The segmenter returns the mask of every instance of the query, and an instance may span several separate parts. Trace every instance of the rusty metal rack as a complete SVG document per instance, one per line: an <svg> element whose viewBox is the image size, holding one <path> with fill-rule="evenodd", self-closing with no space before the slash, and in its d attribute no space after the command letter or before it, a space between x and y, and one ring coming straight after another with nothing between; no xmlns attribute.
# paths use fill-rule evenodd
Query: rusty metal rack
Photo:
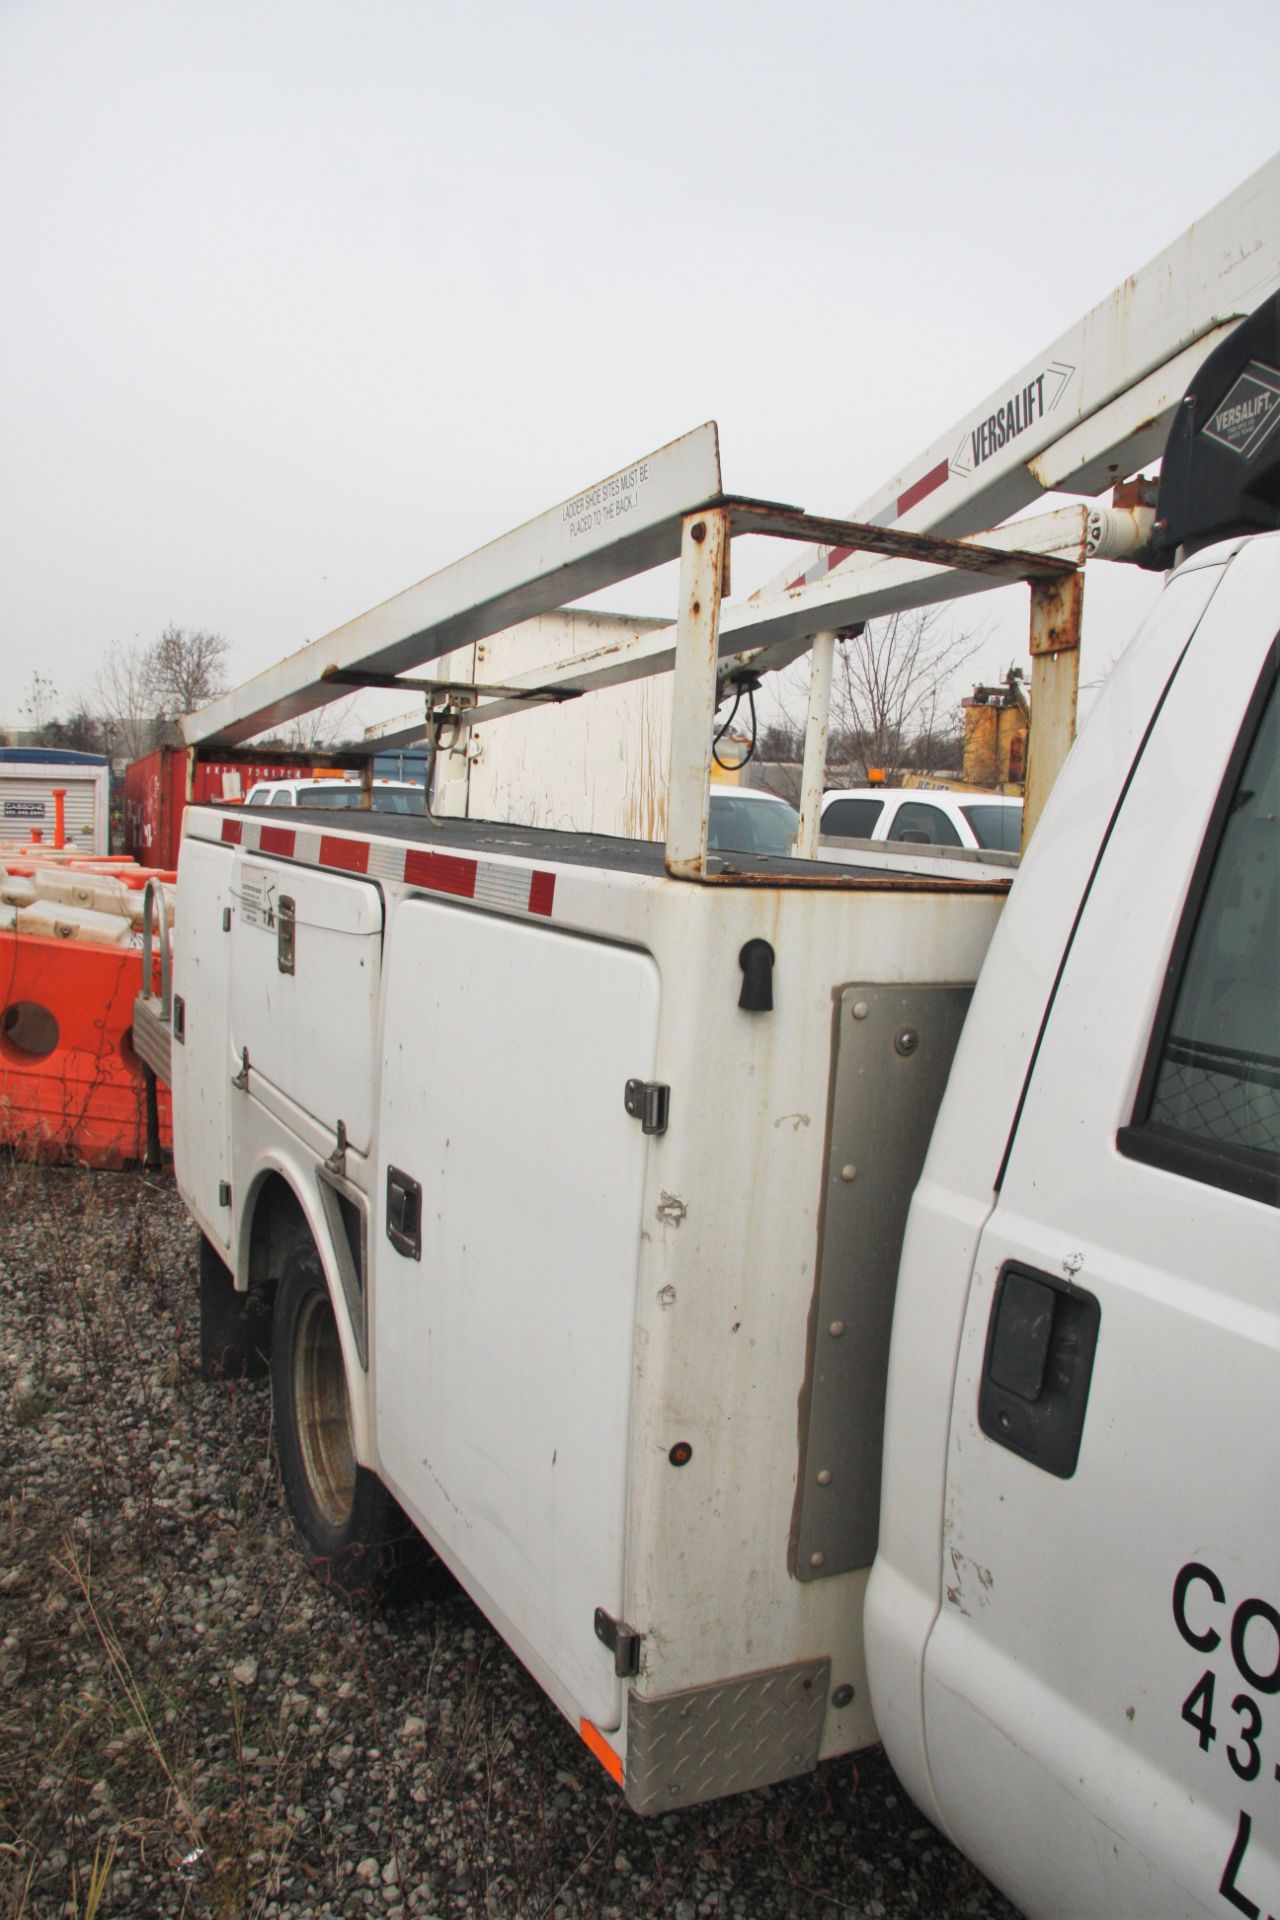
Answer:
<svg viewBox="0 0 1280 1920"><path fill-rule="evenodd" d="M706 881L708 789L716 708L725 691L813 651L798 852L815 854L835 638L880 615L1022 581L1031 587L1032 698L1037 714L1028 774L1027 815L1033 821L1070 743L1074 723L1081 608L1089 513L1083 506L1059 510L977 538L955 540L814 515L786 505L725 495L721 482L717 428L708 422L309 645L183 722L194 757L229 756L253 737L358 688L401 689L424 697L423 721L367 744L367 755L450 726L474 727L516 712L668 671L675 675L665 865L673 877ZM676 558L680 561L677 618L669 627L638 620L597 647L492 685L411 676L414 669ZM742 533L831 546L858 557L824 578L725 609L731 540Z"/></svg>

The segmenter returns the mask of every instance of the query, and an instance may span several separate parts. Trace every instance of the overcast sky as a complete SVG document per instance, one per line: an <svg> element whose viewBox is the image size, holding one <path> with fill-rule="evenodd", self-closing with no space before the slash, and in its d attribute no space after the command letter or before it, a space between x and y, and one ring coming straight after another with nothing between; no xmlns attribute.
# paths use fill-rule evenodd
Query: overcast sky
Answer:
<svg viewBox="0 0 1280 1920"><path fill-rule="evenodd" d="M37 668L69 709L112 640L152 639L169 622L225 633L239 679L705 418L718 419L727 486L829 512L847 511L1264 161L1277 142L1278 0L1153 5L847 4L600 5L308 0L0 0L0 544L0 722L15 723ZM1094 661L1115 649L1150 583L1130 577L1089 595ZM999 672L1012 646L997 626L982 671Z"/></svg>

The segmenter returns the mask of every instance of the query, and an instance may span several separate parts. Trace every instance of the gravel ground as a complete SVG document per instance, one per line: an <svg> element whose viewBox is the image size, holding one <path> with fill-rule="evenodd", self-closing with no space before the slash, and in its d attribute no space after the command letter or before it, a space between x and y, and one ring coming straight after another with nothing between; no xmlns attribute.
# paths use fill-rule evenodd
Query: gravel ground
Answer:
<svg viewBox="0 0 1280 1920"><path fill-rule="evenodd" d="M614 1917L962 1915L1017 1920L1014 1910L916 1813L881 1754L824 1764L811 1779L645 1822L632 1815L576 1736L460 1591L389 1617L353 1613L304 1573L276 1489L265 1384L208 1384L198 1376L194 1236L171 1185L137 1176L0 1168L0 1486L0 1910L5 1915L204 1916L425 1916Z"/></svg>

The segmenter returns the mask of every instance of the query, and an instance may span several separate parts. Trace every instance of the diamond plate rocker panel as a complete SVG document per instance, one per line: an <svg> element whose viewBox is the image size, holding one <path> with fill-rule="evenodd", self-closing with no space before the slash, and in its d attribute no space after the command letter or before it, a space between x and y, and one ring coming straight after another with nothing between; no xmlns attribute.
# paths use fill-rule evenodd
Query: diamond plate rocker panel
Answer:
<svg viewBox="0 0 1280 1920"><path fill-rule="evenodd" d="M765 1671L748 1677L647 1700L632 1692L627 1709L626 1799L638 1814L656 1814L804 1774L816 1765L829 1685L830 1661L820 1660Z"/></svg>

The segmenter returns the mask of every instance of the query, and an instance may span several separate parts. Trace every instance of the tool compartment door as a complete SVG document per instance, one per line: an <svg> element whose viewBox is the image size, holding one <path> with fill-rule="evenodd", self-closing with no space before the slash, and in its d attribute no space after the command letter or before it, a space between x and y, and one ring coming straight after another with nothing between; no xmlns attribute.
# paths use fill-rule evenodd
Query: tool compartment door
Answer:
<svg viewBox="0 0 1280 1920"><path fill-rule="evenodd" d="M237 854L233 879L231 1030L236 1059L247 1050L252 1076L268 1082L332 1132L342 1120L351 1146L362 1154L370 1151L373 1119L375 1044L382 922L382 897L375 883Z"/></svg>
<svg viewBox="0 0 1280 1920"><path fill-rule="evenodd" d="M652 1074L660 997L656 964L641 953L462 908L412 898L398 907L387 948L374 1293L374 1370L380 1455L388 1481L551 1690L605 1729L619 1725L622 1693L610 1654L594 1635L595 1608L621 1615L636 1284L647 1139L623 1108L626 1079ZM388 1219L388 1190L411 1194Z"/></svg>
<svg viewBox="0 0 1280 1920"><path fill-rule="evenodd" d="M930 1771L950 1834L1029 1912L1280 1914L1280 1577L1275 1524L1280 1498L1280 1220L1273 1201L1280 1156L1280 826L1276 668L1266 646L1280 599L1280 565L1272 564L1266 621L1228 578L1213 601L1147 742L1102 857L1051 1007L996 1204L980 1242L964 1327L949 1449L940 1610L925 1656L924 1714Z"/></svg>

